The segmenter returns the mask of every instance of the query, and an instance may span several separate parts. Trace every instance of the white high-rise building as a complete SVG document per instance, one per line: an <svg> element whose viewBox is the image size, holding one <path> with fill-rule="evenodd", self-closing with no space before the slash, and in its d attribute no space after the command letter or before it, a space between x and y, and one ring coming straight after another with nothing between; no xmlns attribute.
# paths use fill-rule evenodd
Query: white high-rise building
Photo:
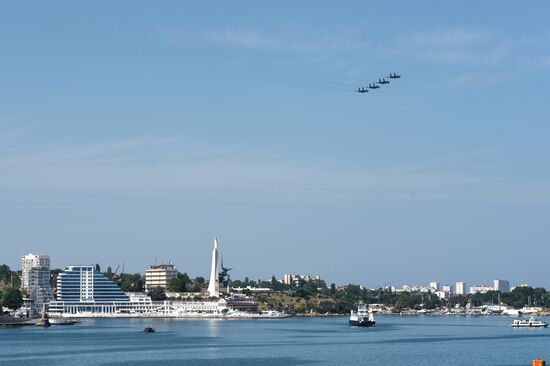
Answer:
<svg viewBox="0 0 550 366"><path fill-rule="evenodd" d="M49 255L39 254L40 255L29 254L22 257L22 281L21 286L22 290L26 292L27 297L33 301L33 311L39 311L42 305L54 300L53 294L50 285L50 259Z"/></svg>
<svg viewBox="0 0 550 366"><path fill-rule="evenodd" d="M208 288L208 292L210 297L219 297L219 284L218 261L218 241L216 236L214 239L214 246L212 254L211 272L209 284Z"/></svg>
<svg viewBox="0 0 550 366"><path fill-rule="evenodd" d="M49 273L50 267L50 255L40 254L36 255L31 253L22 257L22 271L21 286L22 290L29 291L30 281L30 270L34 268L41 268L47 270Z"/></svg>
<svg viewBox="0 0 550 366"><path fill-rule="evenodd" d="M458 295L466 295L467 293L467 288L466 283L462 281L459 281L455 283L455 294Z"/></svg>
<svg viewBox="0 0 550 366"><path fill-rule="evenodd" d="M440 286L439 282L437 282L433 281L435 282L430 282L429 287L435 291L440 291Z"/></svg>
<svg viewBox="0 0 550 366"><path fill-rule="evenodd" d="M452 285L445 285L442 287L442 291L447 293L452 294L453 292L453 290Z"/></svg>
<svg viewBox="0 0 550 366"><path fill-rule="evenodd" d="M494 279L494 289L495 291L499 291L502 293L506 293L510 292L510 285L509 281L496 279L495 281Z"/></svg>

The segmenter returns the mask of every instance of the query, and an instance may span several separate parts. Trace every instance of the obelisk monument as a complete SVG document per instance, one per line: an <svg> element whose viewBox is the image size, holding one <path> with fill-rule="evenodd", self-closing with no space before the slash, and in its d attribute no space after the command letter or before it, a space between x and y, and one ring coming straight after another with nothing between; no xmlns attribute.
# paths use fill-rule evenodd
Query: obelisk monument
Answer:
<svg viewBox="0 0 550 366"><path fill-rule="evenodd" d="M219 290L218 257L218 241L216 236L214 239L214 246L212 254L211 274L208 288L208 292L210 297L219 297Z"/></svg>

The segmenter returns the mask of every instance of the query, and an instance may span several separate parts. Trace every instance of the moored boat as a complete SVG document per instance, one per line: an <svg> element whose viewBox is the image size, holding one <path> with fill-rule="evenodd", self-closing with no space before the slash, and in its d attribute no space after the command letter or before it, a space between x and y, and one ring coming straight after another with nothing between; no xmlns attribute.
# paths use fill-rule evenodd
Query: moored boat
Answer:
<svg viewBox="0 0 550 366"><path fill-rule="evenodd" d="M351 311L350 315L349 324L353 326L358 326L369 327L374 326L376 322L375 323L374 317L372 311L369 310L368 305L364 304L359 304L357 307L357 311Z"/></svg>
<svg viewBox="0 0 550 366"><path fill-rule="evenodd" d="M51 318L49 319L50 325L72 325L76 324L81 322L79 321L70 319L56 318Z"/></svg>

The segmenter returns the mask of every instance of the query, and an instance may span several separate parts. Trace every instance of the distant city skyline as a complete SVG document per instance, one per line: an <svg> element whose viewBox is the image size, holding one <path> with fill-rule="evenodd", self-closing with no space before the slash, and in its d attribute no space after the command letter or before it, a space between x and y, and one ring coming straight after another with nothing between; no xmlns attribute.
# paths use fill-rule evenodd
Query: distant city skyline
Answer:
<svg viewBox="0 0 550 366"><path fill-rule="evenodd" d="M234 278L264 278L287 273L318 274L329 282L367 285L448 283L489 284L496 278L550 288L545 260L550 254L550 143L550 111L546 105L550 90L550 4L541 0L526 4L491 1L448 4L435 1L331 4L310 1L261 4L252 1L195 3L169 2L150 4L121 1L114 3L38 2L5 2L0 7L0 151L0 261L19 270L22 253L48 253L55 269L74 264L96 264L142 273L157 260L171 263L191 276L209 277L212 236L220 238L220 253ZM403 77L363 95L354 91L394 72Z"/></svg>
<svg viewBox="0 0 550 366"><path fill-rule="evenodd" d="M399 284L395 283L374 284L355 283L369 288L388 287L401 290L429 289L461 295L478 292L485 292L491 289L509 293L512 287L521 286L532 286L524 282L515 284L503 279L494 279L490 285L488 281L482 282L478 281L471 285L463 281L449 282L430 281L429 283L416 283L412 282ZM125 264L114 267L110 266L102 267L99 263L94 264L88 263L74 263L52 269L65 269L70 267L83 265L95 267L99 265L102 272L108 272L109 267L115 273L141 273L145 279L145 287L146 291L158 286L167 287L170 280L176 277L179 271L171 260L167 263L155 263L148 266L144 271L124 271ZM319 274L289 273L284 272L282 275L276 274L269 276L246 277L253 281L270 281L273 276L282 283L289 285L293 283L299 287L306 282L323 280L329 287L333 280L322 278ZM44 253L36 254L30 253L22 256L22 286L25 287L27 271L25 267L37 266L38 260L42 263L48 263L43 266L50 271L50 256ZM214 278L218 278L219 258L217 239L215 237L215 245L212 253L209 282ZM219 290L209 285L208 291L214 297L218 297L213 293ZM353 283L344 281L343 283L334 283L339 286ZM233 279L244 281L245 277ZM11 270L18 270L14 266ZM201 275L195 275L202 277L207 278Z"/></svg>

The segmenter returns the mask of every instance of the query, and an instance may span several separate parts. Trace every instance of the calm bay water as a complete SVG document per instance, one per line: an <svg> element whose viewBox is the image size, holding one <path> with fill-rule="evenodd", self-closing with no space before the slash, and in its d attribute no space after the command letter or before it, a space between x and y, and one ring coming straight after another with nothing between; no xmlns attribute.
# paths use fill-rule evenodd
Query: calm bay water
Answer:
<svg viewBox="0 0 550 366"><path fill-rule="evenodd" d="M510 366L531 365L531 360L539 357L550 361L550 329L515 329L508 327L513 319L504 317L487 317L378 316L376 326L370 329L349 327L345 317L319 318L294 318L275 320L207 320L85 319L82 324L71 326L56 326L46 329L31 327L0 329L0 365L136 365L216 365L233 366L264 365L268 366L291 365L406 365L411 366L442 365L493 365ZM141 332L148 325L154 326L158 332L149 334Z"/></svg>

